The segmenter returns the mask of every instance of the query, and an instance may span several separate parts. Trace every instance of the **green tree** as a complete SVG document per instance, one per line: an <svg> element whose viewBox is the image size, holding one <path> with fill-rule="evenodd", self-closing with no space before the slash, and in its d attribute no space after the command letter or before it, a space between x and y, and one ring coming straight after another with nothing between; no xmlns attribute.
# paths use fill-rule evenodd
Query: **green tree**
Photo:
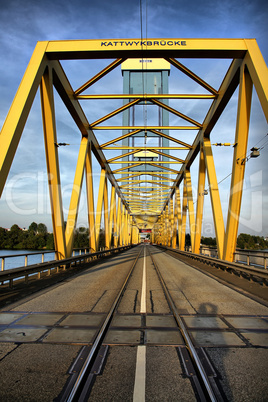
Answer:
<svg viewBox="0 0 268 402"><path fill-rule="evenodd" d="M40 234L47 234L47 228L45 224L41 223L40 222L37 226L37 233Z"/></svg>
<svg viewBox="0 0 268 402"><path fill-rule="evenodd" d="M7 247L10 248L18 248L18 245L22 242L23 238L23 232L21 228L16 224L15 224L11 226L8 238Z"/></svg>
<svg viewBox="0 0 268 402"><path fill-rule="evenodd" d="M50 233L47 235L46 242L46 249L50 250L54 250L55 246L54 245L54 237L52 233Z"/></svg>
<svg viewBox="0 0 268 402"><path fill-rule="evenodd" d="M37 224L36 222L32 222L29 227L28 230L29 232L33 232L35 235L37 231Z"/></svg>
<svg viewBox="0 0 268 402"><path fill-rule="evenodd" d="M7 230L1 227L0 228L0 249L2 249L6 247L7 235Z"/></svg>

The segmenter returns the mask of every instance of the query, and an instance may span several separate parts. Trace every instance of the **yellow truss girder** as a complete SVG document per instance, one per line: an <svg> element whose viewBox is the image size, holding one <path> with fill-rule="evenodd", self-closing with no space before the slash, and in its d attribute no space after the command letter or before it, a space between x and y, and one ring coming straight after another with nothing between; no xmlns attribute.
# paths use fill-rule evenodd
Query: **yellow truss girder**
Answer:
<svg viewBox="0 0 268 402"><path fill-rule="evenodd" d="M115 130L140 130L138 131L147 130L149 131L156 130L199 130L201 126L146 126L146 128L143 124L143 126L95 126L96 122L92 123L91 128L94 128L94 130L110 130L108 131ZM106 115L107 119L113 116ZM132 101L136 103L138 102L136 101ZM133 105L128 106L129 107Z"/></svg>
<svg viewBox="0 0 268 402"><path fill-rule="evenodd" d="M267 68L256 42L252 39L163 39L157 40L122 39L118 40L50 41L38 42L2 129L0 137L0 193L1 195L39 84L40 88L49 190L51 205L53 230L57 255L59 259L70 255L72 247L84 171L87 185L88 217L90 236L89 245L94 250L98 250L100 224L102 213L105 230L105 247L110 248L113 234L114 245L127 244L139 236L132 225L142 225L149 209L159 199L143 200L144 194L143 187L123 193L114 175L128 175L122 182L128 181L130 186L141 183L131 179L139 172L135 169L140 166L139 173L159 178L159 182L151 181L151 184L162 188L154 195L167 194L162 198L161 213L157 210L156 217L152 219L155 240L174 247L176 242L176 233L178 224L179 248L184 249L186 216L189 215L192 246L193 251L198 252L200 243L205 176L207 173L219 257L232 261L235 247L241 203L245 165L241 162L241 155L246 153L252 90L254 86L266 119L268 120L268 93ZM146 42L146 56L150 58L161 55L177 69L203 87L210 94L135 94L81 95L81 93L94 84L128 58L139 58L144 56L144 42ZM234 92L239 85L236 133L227 224L225 231L215 169L210 140L210 134ZM81 133L81 137L66 228L64 233L63 213L57 144L53 88L55 88ZM144 100L149 101L188 122L189 126L107 126L99 125L110 118ZM178 144L178 147L163 147L151 150L168 159L164 161L117 161L137 152L135 147L114 147L128 152L107 161L102 151L112 149L110 145L143 131L149 131ZM85 59L106 58L115 60L74 92L59 62L59 59ZM219 89L213 88L201 78L184 66L179 60L186 58L229 58L233 60ZM78 99L129 99L128 103L97 120L90 125L83 111ZM164 99L212 99L212 104L204 120L201 124L164 103ZM94 207L91 152L100 164L101 172L98 203L95 212ZM195 214L192 196L190 167L200 151L197 204ZM100 145L91 129L98 130L126 130L130 132ZM165 133L161 130L198 130L193 144L189 144ZM139 194L140 202L148 206L144 213L140 206L140 217L131 217L131 205L135 205L135 194ZM162 152L167 149L187 149L188 153L184 160ZM171 181L172 185L166 194L164 180L165 174L177 174L176 179ZM112 171L109 165L113 163L127 164L128 166ZM182 211L180 204L179 187L183 183ZM110 207L108 207L108 179L111 184ZM168 165L180 163L180 170L171 169ZM145 171L148 166L154 166L154 173Z"/></svg>
<svg viewBox="0 0 268 402"><path fill-rule="evenodd" d="M128 94L105 94L83 95L76 95L77 91L75 93L77 99L85 100L86 99L92 100L107 99L135 99L150 101L153 99L214 99L216 95L208 94L153 94L131 94L131 96Z"/></svg>

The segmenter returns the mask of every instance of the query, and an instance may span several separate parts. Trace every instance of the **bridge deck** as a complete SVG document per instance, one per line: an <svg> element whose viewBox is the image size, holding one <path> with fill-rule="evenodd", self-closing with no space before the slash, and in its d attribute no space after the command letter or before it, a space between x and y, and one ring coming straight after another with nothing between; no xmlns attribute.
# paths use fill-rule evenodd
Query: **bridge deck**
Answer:
<svg viewBox="0 0 268 402"><path fill-rule="evenodd" d="M109 346L108 356L101 375L97 376L90 397L91 401L110 400L133 400L138 345L146 345L146 400L173 400L180 396L180 400L191 401L195 399L190 379L186 376L179 357L179 347L184 348L184 342L175 322L162 289L149 253L149 249L155 259L176 306L195 346L204 348L216 374L218 382L228 400L264 400L268 392L265 376L268 356L268 307L253 300L152 246L144 246L104 342ZM59 396L72 370L72 366L83 346L91 345L99 324L104 318L137 254L143 246L139 246L91 267L78 274L0 310L0 348L1 354L0 369L1 381L0 396L2 401L21 400L50 401ZM142 274L146 269L146 283ZM146 289L146 293L142 295L142 289Z"/></svg>

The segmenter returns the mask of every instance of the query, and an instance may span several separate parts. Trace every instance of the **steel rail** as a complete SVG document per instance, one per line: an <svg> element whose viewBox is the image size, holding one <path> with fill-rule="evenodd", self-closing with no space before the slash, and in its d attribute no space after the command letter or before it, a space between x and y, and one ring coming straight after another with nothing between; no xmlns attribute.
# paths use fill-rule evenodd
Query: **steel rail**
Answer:
<svg viewBox="0 0 268 402"><path fill-rule="evenodd" d="M131 267L131 268L114 302L113 303L111 308L107 315L105 320L96 337L89 354L88 354L75 382L75 383L67 399L65 399L66 402L70 402L76 400L80 391L80 387L87 374L88 370L92 365L95 357L102 343L104 337L107 331L111 321L116 308L125 290L126 286L139 258L142 251L142 248L141 248Z"/></svg>
<svg viewBox="0 0 268 402"><path fill-rule="evenodd" d="M217 399L208 377L206 373L198 355L193 344L186 328L179 314L178 313L169 291L161 274L159 268L148 247L149 254L152 260L154 266L158 275L166 297L175 319L186 344L188 350L199 375L199 377L202 381L202 383L208 396L210 401L217 402Z"/></svg>

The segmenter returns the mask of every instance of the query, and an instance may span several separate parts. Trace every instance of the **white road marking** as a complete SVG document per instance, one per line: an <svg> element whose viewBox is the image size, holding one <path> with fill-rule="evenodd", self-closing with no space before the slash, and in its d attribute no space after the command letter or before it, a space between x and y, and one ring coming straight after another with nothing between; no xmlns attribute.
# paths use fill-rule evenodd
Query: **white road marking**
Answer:
<svg viewBox="0 0 268 402"><path fill-rule="evenodd" d="M133 398L133 402L145 402L145 393L146 371L146 345L139 345L137 348L136 369L135 380ZM141 302L140 313L146 313L146 247L144 247L144 251L143 274L142 281Z"/></svg>
<svg viewBox="0 0 268 402"><path fill-rule="evenodd" d="M136 369L135 380L133 398L133 402L141 402L145 401L145 391L146 369L146 346L142 345L139 345L137 349L137 354Z"/></svg>
<svg viewBox="0 0 268 402"><path fill-rule="evenodd" d="M142 285L141 298L141 302L140 313L146 313L146 247L144 247L144 255L143 270Z"/></svg>

